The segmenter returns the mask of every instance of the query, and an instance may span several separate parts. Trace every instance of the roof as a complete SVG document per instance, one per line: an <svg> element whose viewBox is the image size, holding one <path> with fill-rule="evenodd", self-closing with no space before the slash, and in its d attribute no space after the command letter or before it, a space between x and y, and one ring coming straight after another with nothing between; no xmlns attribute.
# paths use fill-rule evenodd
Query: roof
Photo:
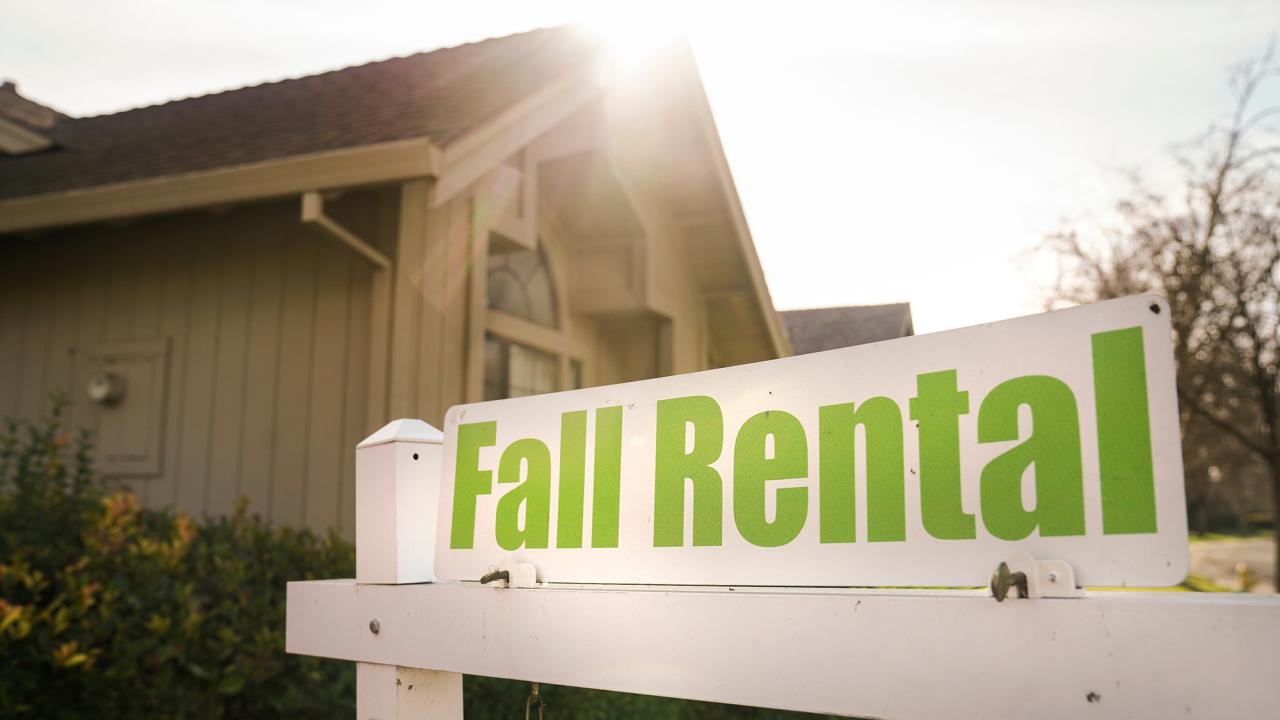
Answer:
<svg viewBox="0 0 1280 720"><path fill-rule="evenodd" d="M835 307L780 311L795 354L804 354L910 336L914 334L909 302L883 305Z"/></svg>
<svg viewBox="0 0 1280 720"><path fill-rule="evenodd" d="M591 61L597 48L572 26L545 29L382 61L306 77L265 84L105 115L80 118L61 116L41 133L54 140L54 148L30 155L0 156L0 200L221 168L425 136L441 148L523 98Z"/></svg>

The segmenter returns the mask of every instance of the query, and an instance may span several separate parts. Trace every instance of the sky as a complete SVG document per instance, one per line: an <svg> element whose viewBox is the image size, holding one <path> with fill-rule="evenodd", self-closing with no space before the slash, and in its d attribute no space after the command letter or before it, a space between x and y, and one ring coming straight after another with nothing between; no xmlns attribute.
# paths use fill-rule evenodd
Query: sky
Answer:
<svg viewBox="0 0 1280 720"><path fill-rule="evenodd" d="M15 80L23 94L74 115L97 114L351 65L564 22L586 22L627 48L677 28L689 37L775 304L779 309L910 301L917 332L930 332L1038 312L1052 278L1052 263L1032 251L1046 234L1068 223L1095 223L1125 190L1124 173L1137 169L1158 184L1177 178L1167 150L1221 120L1232 106L1226 80L1231 65L1262 52L1280 29L1280 2L1247 0L1125 0L1065 2L844 2L728 3L652 0L631 8L588 0L452 2L289 0L126 0L21 0L9 4L0 27L0 77Z"/></svg>

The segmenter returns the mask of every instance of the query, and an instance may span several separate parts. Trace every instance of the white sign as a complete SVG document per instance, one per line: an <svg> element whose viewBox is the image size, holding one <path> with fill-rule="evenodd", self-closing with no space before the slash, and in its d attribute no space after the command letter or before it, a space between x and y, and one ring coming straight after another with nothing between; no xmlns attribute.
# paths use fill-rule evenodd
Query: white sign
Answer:
<svg viewBox="0 0 1280 720"><path fill-rule="evenodd" d="M453 407L446 418L434 572L445 580L476 580L501 559L534 564L542 579L557 582L786 586L913 585L985 585L996 565L1016 552L1069 563L1081 585L1169 585L1183 580L1187 567L1185 504L1168 306L1155 296L1138 296L982 326L730 368L605 387Z"/></svg>

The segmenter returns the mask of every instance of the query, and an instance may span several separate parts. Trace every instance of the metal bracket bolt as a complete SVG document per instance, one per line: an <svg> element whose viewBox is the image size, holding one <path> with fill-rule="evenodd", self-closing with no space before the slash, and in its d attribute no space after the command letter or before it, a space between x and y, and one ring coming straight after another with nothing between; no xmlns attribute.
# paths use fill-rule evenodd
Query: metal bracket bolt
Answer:
<svg viewBox="0 0 1280 720"><path fill-rule="evenodd" d="M496 580L509 581L510 579L510 573L506 570L492 570L480 578L480 584L487 584Z"/></svg>
<svg viewBox="0 0 1280 720"><path fill-rule="evenodd" d="M1007 596L1010 589L1016 587L1019 598L1028 598L1027 575L1023 572L1011 572L1006 562L1001 562L991 580L991 591L997 602L1002 602Z"/></svg>

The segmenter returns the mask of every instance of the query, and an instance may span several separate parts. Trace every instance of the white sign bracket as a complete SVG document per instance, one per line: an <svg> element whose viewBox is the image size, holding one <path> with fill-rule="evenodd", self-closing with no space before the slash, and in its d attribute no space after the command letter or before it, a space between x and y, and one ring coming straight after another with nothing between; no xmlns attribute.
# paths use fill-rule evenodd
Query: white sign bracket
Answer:
<svg viewBox="0 0 1280 720"><path fill-rule="evenodd" d="M1058 560L1036 560L1029 553L1016 553L1007 560L1000 563L992 577L991 586L992 594L998 602L1003 601L1015 589L1018 598L1077 598L1083 595L1075 580L1074 570L1069 563Z"/></svg>
<svg viewBox="0 0 1280 720"><path fill-rule="evenodd" d="M497 588L533 588L538 586L537 570L533 564L513 562L508 558L502 558L497 565L490 565L485 575L480 578L480 584L492 584Z"/></svg>

